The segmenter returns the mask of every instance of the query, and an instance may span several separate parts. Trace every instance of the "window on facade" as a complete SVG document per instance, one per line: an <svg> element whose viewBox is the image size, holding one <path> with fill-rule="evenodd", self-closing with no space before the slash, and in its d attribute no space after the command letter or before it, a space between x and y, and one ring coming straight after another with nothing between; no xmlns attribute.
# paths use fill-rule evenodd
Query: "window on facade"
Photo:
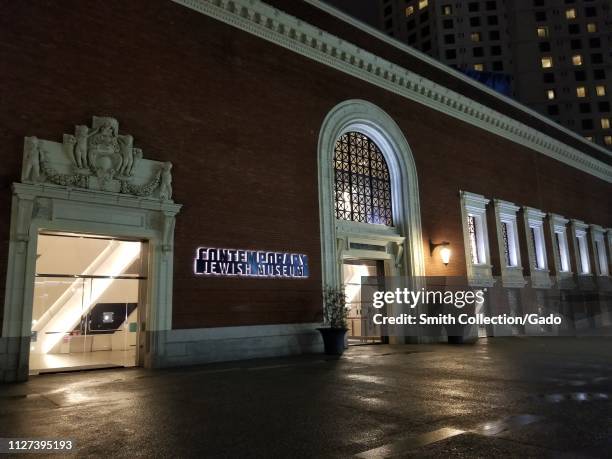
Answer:
<svg viewBox="0 0 612 459"><path fill-rule="evenodd" d="M601 124L602 129L609 129L610 127L610 118L601 118L600 122Z"/></svg>
<svg viewBox="0 0 612 459"><path fill-rule="evenodd" d="M593 72L593 78L596 80L605 80L606 78L606 76L605 69L594 69Z"/></svg>
<svg viewBox="0 0 612 459"><path fill-rule="evenodd" d="M576 93L577 97L582 98L586 97L586 89L584 86L580 86L576 88Z"/></svg>
<svg viewBox="0 0 612 459"><path fill-rule="evenodd" d="M484 64L480 63L475 63L473 67L475 71L484 71Z"/></svg>
<svg viewBox="0 0 612 459"><path fill-rule="evenodd" d="M419 9L423 9L427 7L428 5L428 0L419 0L419 1L418 5Z"/></svg>
<svg viewBox="0 0 612 459"><path fill-rule="evenodd" d="M605 245L602 235L600 235L595 238L595 249L597 256L597 260L599 268L599 274L603 276L608 275L608 262Z"/></svg>
<svg viewBox="0 0 612 459"><path fill-rule="evenodd" d="M543 76L543 81L546 83L554 83L555 81L555 77L554 73L544 73Z"/></svg>
<svg viewBox="0 0 612 459"><path fill-rule="evenodd" d="M558 105L551 105L547 107L547 111L549 115L558 115L559 113L559 109Z"/></svg>
<svg viewBox="0 0 612 459"><path fill-rule="evenodd" d="M540 26L538 27L537 28L537 36L541 38L546 38L549 36L548 31L548 27L544 26Z"/></svg>
<svg viewBox="0 0 612 459"><path fill-rule="evenodd" d="M530 229L531 237L531 241L535 258L535 269L546 269L546 260L544 238L542 226L531 226Z"/></svg>
<svg viewBox="0 0 612 459"><path fill-rule="evenodd" d="M590 274L590 264L588 252L587 240L587 236L585 232L576 232L577 247L577 260L581 274Z"/></svg>
<svg viewBox="0 0 612 459"><path fill-rule="evenodd" d="M515 243L515 236L514 231L515 229L513 223L503 221L505 222L501 222L502 238L502 243L504 251L504 255L506 266L510 267L514 267L518 265L517 258L517 253Z"/></svg>
<svg viewBox="0 0 612 459"><path fill-rule="evenodd" d="M597 25L594 23L588 23L587 26L587 30L589 33L593 33L597 32Z"/></svg>
<svg viewBox="0 0 612 459"><path fill-rule="evenodd" d="M610 112L610 102L606 101L600 101L602 102L598 102L598 110L601 112Z"/></svg>
<svg viewBox="0 0 612 459"><path fill-rule="evenodd" d="M481 26L480 25L480 17L471 17L470 20L470 26L475 27Z"/></svg>
<svg viewBox="0 0 612 459"><path fill-rule="evenodd" d="M565 14L567 19L575 19L576 17L576 9L574 8L570 8L566 10Z"/></svg>
<svg viewBox="0 0 612 459"><path fill-rule="evenodd" d="M611 146L612 144L612 136L611 136L607 135L609 136L604 136L604 144L608 146Z"/></svg>
<svg viewBox="0 0 612 459"><path fill-rule="evenodd" d="M414 14L415 11L414 6L407 6L405 9L405 16L408 17Z"/></svg>
<svg viewBox="0 0 612 459"><path fill-rule="evenodd" d="M546 41L544 42L542 42L538 43L539 49L542 52L549 52L551 51L551 47L550 42Z"/></svg>
<svg viewBox="0 0 612 459"><path fill-rule="evenodd" d="M443 15L452 15L452 6L450 5L443 5L442 7L442 11Z"/></svg>
<svg viewBox="0 0 612 459"><path fill-rule="evenodd" d="M392 215L391 187L389 170L383 155L379 148L369 137L357 132L349 132L341 136L336 143L334 160L335 176L335 213L337 219L366 223L392 226L393 222Z"/></svg>
<svg viewBox="0 0 612 459"><path fill-rule="evenodd" d="M591 62L594 64L602 64L603 62L603 55L600 53L595 53L591 54Z"/></svg>
<svg viewBox="0 0 612 459"><path fill-rule="evenodd" d="M559 259L560 267L560 271L565 272L570 272L569 263L569 254L566 235L565 231L555 231L555 243Z"/></svg>
<svg viewBox="0 0 612 459"><path fill-rule="evenodd" d="M472 215L468 215L467 227L469 236L471 258L472 264L477 264L484 263L480 259L478 248L477 223L476 217Z"/></svg>
<svg viewBox="0 0 612 459"><path fill-rule="evenodd" d="M570 34L579 34L580 32L580 25L578 24L571 24L568 26L568 30Z"/></svg>
<svg viewBox="0 0 612 459"><path fill-rule="evenodd" d="M480 42L481 40L481 36L480 32L474 32L470 34L470 37L471 41L476 42Z"/></svg>
<svg viewBox="0 0 612 459"><path fill-rule="evenodd" d="M554 89L551 89L547 90L547 97L550 101L551 100L555 99L555 93Z"/></svg>
<svg viewBox="0 0 612 459"><path fill-rule="evenodd" d="M580 54L576 54L572 56L572 63L574 66L578 66L582 65L582 57Z"/></svg>
<svg viewBox="0 0 612 459"><path fill-rule="evenodd" d="M541 64L542 68L552 68L553 66L553 61L552 57L548 56L546 57L542 57L541 60Z"/></svg>
<svg viewBox="0 0 612 459"><path fill-rule="evenodd" d="M597 48L601 47L601 41L599 37L589 38L589 47L592 48Z"/></svg>

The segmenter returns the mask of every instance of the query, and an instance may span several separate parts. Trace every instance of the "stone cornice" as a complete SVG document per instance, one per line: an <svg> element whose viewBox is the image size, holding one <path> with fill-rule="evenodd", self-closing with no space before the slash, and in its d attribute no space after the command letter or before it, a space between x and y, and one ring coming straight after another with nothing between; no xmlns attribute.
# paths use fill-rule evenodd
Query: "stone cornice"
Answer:
<svg viewBox="0 0 612 459"><path fill-rule="evenodd" d="M300 54L304 56L434 109L515 142L612 184L612 170L611 166L536 130L520 122L418 75L307 23L257 0L172 0L177 3Z"/></svg>

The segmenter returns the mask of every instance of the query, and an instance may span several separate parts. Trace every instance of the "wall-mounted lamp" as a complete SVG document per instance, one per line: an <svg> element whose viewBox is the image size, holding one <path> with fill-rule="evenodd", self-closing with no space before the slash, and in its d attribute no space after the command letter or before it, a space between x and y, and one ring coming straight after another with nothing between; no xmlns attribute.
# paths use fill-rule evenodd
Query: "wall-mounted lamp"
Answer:
<svg viewBox="0 0 612 459"><path fill-rule="evenodd" d="M444 265L448 265L449 261L450 261L451 251L448 247L450 243L446 241L440 243L434 244L430 238L429 242L430 250L430 255L433 256L433 253L436 248L441 246L440 255L442 261Z"/></svg>

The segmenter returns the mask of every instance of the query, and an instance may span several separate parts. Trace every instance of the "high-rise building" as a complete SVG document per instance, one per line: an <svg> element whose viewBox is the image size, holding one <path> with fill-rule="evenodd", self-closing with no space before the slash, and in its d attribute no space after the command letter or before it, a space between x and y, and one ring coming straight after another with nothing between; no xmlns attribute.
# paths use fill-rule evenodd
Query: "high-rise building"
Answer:
<svg viewBox="0 0 612 459"><path fill-rule="evenodd" d="M380 0L380 22L382 30L403 42L489 85L594 142L612 149L612 21L610 0L480 0L462 1L440 0Z"/></svg>

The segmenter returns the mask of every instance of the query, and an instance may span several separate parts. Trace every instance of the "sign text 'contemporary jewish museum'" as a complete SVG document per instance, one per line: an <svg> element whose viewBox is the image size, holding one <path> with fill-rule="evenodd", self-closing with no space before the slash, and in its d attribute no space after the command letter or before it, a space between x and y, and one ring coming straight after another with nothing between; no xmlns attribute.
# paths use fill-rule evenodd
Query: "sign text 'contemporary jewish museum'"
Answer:
<svg viewBox="0 0 612 459"><path fill-rule="evenodd" d="M199 247L197 251L194 266L195 273L201 275L235 276L254 277L299 278L307 278L309 274L308 261L307 255L291 253L249 250L217 248L205 248Z"/></svg>

